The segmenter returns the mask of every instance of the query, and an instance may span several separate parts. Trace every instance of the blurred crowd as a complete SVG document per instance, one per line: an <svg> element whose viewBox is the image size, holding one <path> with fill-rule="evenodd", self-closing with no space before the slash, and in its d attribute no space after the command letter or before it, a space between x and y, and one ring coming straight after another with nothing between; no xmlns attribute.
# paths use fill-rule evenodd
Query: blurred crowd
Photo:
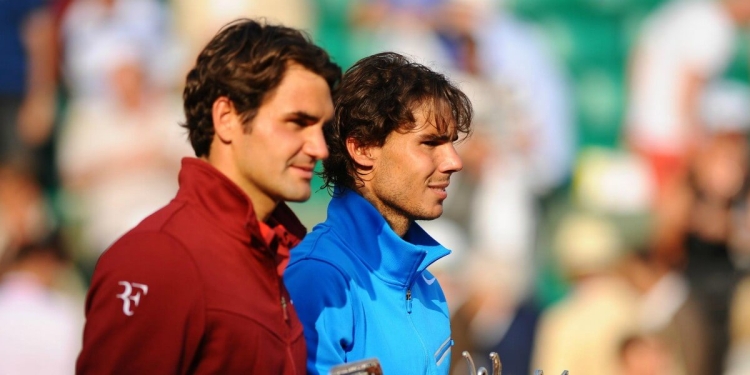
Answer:
<svg viewBox="0 0 750 375"><path fill-rule="evenodd" d="M170 199L176 191L180 158L193 155L182 127L181 89L185 74L200 49L223 24L240 17L262 18L305 30L345 68L361 57L384 50L398 51L450 76L471 98L476 112L475 133L458 144L465 168L452 179L443 217L421 225L454 253L434 266L452 309L452 374L468 373L461 351L469 351L478 365L490 367L489 352L499 352L505 375L529 374L538 367L546 373L648 375L750 375L750 108L750 45L745 26L750 23L750 0L255 0L24 0L0 2L0 374L70 374L80 346L84 295L96 259L115 239ZM328 196L317 179L311 202L291 205L309 228L324 219Z"/></svg>

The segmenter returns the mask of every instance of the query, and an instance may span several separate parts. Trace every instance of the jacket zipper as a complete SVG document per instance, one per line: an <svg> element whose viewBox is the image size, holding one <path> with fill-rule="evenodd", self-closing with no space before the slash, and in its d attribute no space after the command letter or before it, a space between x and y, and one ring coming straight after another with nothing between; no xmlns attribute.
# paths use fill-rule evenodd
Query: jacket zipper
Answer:
<svg viewBox="0 0 750 375"><path fill-rule="evenodd" d="M289 321L289 317L287 309L287 303L284 296L281 296L281 304L283 312L284 319L287 323Z"/></svg>
<svg viewBox="0 0 750 375"><path fill-rule="evenodd" d="M287 302L284 296L283 289L283 281L275 271L276 269L276 258L277 254L272 251L270 246L268 246L263 238L262 234L258 233L258 237L265 246L266 251L271 261L272 270L274 270L275 280L279 288L278 290L280 294L280 302L282 309L284 321L287 323L286 336L286 355L288 359L288 363L291 368L291 373L296 374L298 373L294 359L291 346L291 327L289 327L290 321L287 305Z"/></svg>
<svg viewBox="0 0 750 375"><path fill-rule="evenodd" d="M291 346L291 333L290 320L288 310L288 304L284 296L283 291L283 287L280 287L279 292L281 294L280 299L280 303L282 310L283 314L283 318L287 326L286 351L286 355L288 359L288 363L291 369L291 374L298 374ZM277 277L277 281L280 285L283 285L282 281Z"/></svg>
<svg viewBox="0 0 750 375"><path fill-rule="evenodd" d="M411 314L412 310L412 301L411 290L409 289L407 289L406 294L406 309L409 314Z"/></svg>
<svg viewBox="0 0 750 375"><path fill-rule="evenodd" d="M411 290L409 287L406 291L406 309L408 314L407 318L413 330L421 345L424 355L425 365L429 373L433 367L430 361L430 356L423 338L420 331L415 326L411 316L412 312L412 295Z"/></svg>

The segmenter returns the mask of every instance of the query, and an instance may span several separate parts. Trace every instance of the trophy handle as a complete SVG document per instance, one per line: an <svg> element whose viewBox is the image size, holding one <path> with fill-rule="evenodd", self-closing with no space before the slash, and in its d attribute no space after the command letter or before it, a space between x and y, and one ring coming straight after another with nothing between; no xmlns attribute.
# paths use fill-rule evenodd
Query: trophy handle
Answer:
<svg viewBox="0 0 750 375"><path fill-rule="evenodd" d="M474 375L477 374L477 371L474 363L469 352L467 351L463 351L462 354L463 357L466 361L468 366L469 372L470 375Z"/></svg>
<svg viewBox="0 0 750 375"><path fill-rule="evenodd" d="M492 363L492 375L501 375L502 370L502 366L499 355L495 352L491 352L489 355L490 358Z"/></svg>

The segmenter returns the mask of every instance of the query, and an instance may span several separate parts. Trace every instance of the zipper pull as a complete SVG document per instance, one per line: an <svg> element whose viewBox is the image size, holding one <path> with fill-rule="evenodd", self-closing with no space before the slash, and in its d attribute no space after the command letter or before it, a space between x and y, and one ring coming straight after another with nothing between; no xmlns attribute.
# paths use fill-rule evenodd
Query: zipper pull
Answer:
<svg viewBox="0 0 750 375"><path fill-rule="evenodd" d="M406 308L408 313L411 314L412 310L412 303L411 290L409 289L407 289L406 294Z"/></svg>
<svg viewBox="0 0 750 375"><path fill-rule="evenodd" d="M284 319L285 321L289 321L289 317L287 309L287 303L284 296L282 296L281 299L281 304L283 312Z"/></svg>

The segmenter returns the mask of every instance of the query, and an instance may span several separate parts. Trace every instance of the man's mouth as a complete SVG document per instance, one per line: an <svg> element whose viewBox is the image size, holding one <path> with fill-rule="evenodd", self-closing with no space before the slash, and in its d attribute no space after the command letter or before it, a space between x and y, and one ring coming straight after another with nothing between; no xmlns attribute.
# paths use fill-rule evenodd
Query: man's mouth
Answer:
<svg viewBox="0 0 750 375"><path fill-rule="evenodd" d="M447 196L446 190L450 183L446 182L445 183L431 184L428 185L429 188L439 194L440 196L445 197Z"/></svg>
<svg viewBox="0 0 750 375"><path fill-rule="evenodd" d="M314 170L314 165L292 165L291 168L298 171L304 177L310 179L312 178Z"/></svg>

